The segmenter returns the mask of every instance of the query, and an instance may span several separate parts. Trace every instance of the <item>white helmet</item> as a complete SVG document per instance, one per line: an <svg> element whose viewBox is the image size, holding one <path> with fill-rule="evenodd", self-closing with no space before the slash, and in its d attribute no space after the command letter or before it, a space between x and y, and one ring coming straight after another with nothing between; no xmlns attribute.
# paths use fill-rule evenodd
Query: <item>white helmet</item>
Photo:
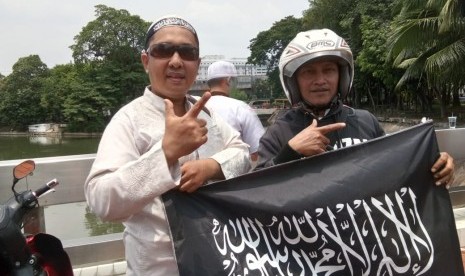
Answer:
<svg viewBox="0 0 465 276"><path fill-rule="evenodd" d="M327 29L317 29L298 33L296 37L287 45L282 54L279 62L280 78L282 85L287 97L292 105L296 104L302 101L299 90L296 78L294 74L300 66L309 61L324 57L336 57L339 64L339 94L342 100L346 97L350 90L352 85L354 73L354 65L352 53L349 46L344 39L331 30Z"/></svg>

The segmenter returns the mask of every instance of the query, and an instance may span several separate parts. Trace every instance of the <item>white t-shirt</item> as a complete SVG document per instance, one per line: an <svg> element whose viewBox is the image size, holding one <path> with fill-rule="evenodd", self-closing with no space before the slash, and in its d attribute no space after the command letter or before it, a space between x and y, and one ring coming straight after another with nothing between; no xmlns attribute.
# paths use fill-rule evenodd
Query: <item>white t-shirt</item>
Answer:
<svg viewBox="0 0 465 276"><path fill-rule="evenodd" d="M218 114L231 126L240 133L242 140L250 146L249 152L253 153L258 151L259 141L265 130L257 115L249 105L239 100L220 95L215 95L210 98L206 105L211 110L212 110Z"/></svg>

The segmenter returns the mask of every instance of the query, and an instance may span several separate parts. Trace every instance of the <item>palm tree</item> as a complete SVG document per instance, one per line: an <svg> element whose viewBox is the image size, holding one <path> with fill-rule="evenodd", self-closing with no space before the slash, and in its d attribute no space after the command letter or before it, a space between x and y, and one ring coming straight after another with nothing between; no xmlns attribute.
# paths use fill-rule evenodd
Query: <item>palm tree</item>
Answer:
<svg viewBox="0 0 465 276"><path fill-rule="evenodd" d="M405 73L399 81L396 88L399 89L414 79L420 84L425 84L434 95L440 99L441 107L441 116L444 117L452 95L456 95L457 101L459 88L465 86L465 79L463 75L463 64L465 64L465 18L464 14L465 4L463 0L399 0L399 14L392 24L393 30L388 43L389 55L393 62L394 66L405 69ZM420 91L416 93L426 93Z"/></svg>

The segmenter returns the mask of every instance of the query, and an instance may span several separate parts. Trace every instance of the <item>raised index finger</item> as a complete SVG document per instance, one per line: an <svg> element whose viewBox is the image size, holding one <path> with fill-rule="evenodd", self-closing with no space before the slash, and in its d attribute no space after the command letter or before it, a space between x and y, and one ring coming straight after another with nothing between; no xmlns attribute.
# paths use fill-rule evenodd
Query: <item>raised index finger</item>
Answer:
<svg viewBox="0 0 465 276"><path fill-rule="evenodd" d="M192 107L186 114L186 116L188 116L196 118L205 106L207 102L210 98L211 97L211 93L209 92L205 92L202 96Z"/></svg>
<svg viewBox="0 0 465 276"><path fill-rule="evenodd" d="M317 129L323 134L329 133L343 128L347 125L344 123L332 123L334 124L325 125L327 126L317 127Z"/></svg>

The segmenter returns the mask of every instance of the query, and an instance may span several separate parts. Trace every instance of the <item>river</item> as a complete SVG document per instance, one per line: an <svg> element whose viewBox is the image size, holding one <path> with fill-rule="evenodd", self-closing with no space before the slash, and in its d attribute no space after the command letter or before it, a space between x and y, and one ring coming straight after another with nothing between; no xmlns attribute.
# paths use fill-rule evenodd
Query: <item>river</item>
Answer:
<svg viewBox="0 0 465 276"><path fill-rule="evenodd" d="M32 136L24 135L0 135L0 161L5 160L28 159L43 157L47 157L71 155L86 154L96 153L100 139L100 137L71 137L67 136L61 137ZM391 124L388 123L383 125L387 133L390 133L406 127L405 125Z"/></svg>
<svg viewBox="0 0 465 276"><path fill-rule="evenodd" d="M9 160L19 160L40 158L41 157L48 157L96 153L100 137L53 137L39 136L17 135L0 135L0 161ZM44 211L44 219L46 232L56 236L62 240L77 239L85 237L120 232L124 229L120 223L103 223L90 211L85 202L78 202L41 207ZM33 175L29 181L34 181ZM11 185L8 183L2 183L2 185Z"/></svg>
<svg viewBox="0 0 465 276"><path fill-rule="evenodd" d="M96 153L100 139L100 137L57 137L35 136L20 135L16 136L10 135L0 135L0 160L9 160L33 158L59 156L83 154Z"/></svg>

